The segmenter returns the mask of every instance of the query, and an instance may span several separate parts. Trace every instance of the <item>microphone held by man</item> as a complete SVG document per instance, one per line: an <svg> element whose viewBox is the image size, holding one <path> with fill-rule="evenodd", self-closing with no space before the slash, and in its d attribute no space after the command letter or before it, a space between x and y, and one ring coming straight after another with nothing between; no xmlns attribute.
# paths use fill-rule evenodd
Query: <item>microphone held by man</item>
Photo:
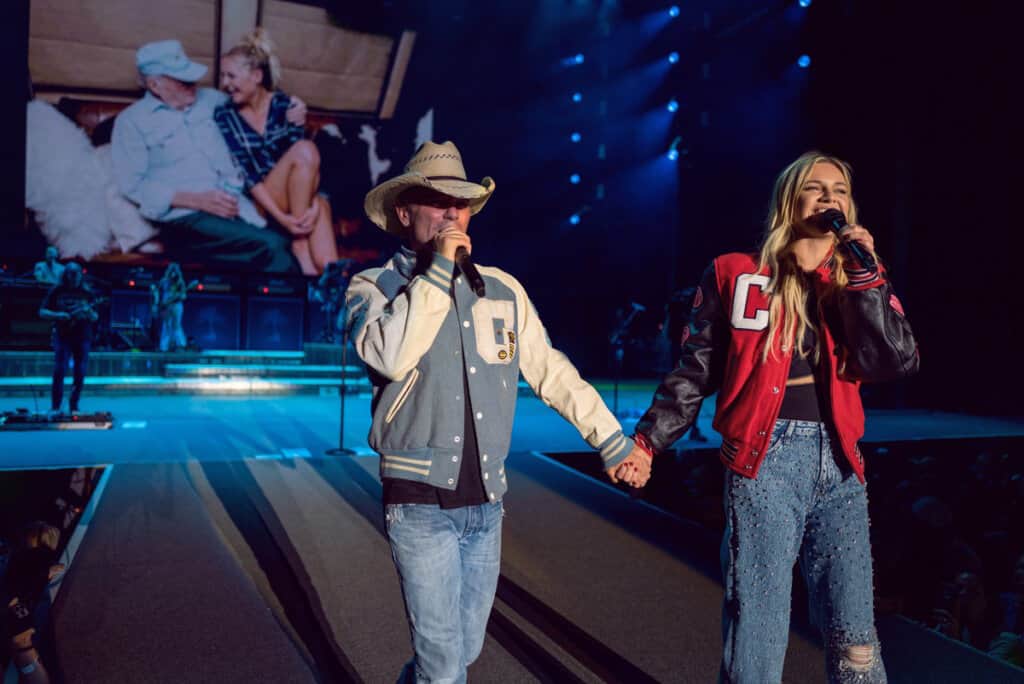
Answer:
<svg viewBox="0 0 1024 684"><path fill-rule="evenodd" d="M471 288L478 297L484 297L486 292L484 281L478 270L472 261L469 253L464 246L459 246L456 250L455 257L455 261L462 272L466 277Z"/></svg>

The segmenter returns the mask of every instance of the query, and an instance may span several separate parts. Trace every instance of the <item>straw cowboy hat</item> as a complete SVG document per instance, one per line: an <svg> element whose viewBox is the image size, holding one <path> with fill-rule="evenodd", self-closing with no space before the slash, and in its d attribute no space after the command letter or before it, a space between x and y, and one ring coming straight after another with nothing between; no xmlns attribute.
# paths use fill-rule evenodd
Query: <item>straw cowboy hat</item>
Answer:
<svg viewBox="0 0 1024 684"><path fill-rule="evenodd" d="M438 144L428 141L420 147L406 166L403 174L382 183L370 191L366 196L364 203L365 212L376 225L389 233L400 234L404 229L394 210L396 200L404 190L414 187L424 187L452 197L470 200L469 208L472 214L479 213L495 189L495 182L489 177L483 178L479 184L468 181L459 151L451 141Z"/></svg>

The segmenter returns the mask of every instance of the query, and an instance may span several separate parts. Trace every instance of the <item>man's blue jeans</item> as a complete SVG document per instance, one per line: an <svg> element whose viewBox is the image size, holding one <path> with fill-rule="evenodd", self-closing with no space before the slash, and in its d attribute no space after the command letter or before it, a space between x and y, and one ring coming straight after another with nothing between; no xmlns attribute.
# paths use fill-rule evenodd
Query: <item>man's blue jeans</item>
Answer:
<svg viewBox="0 0 1024 684"><path fill-rule="evenodd" d="M724 581L722 682L781 682L789 632L793 565L799 559L808 588L812 620L824 636L829 682L886 682L873 615L872 559L870 554L866 490L846 463L837 463L826 426L816 422L781 420L776 423L767 453L756 480L727 471L725 487L726 528L721 549Z"/></svg>
<svg viewBox="0 0 1024 684"><path fill-rule="evenodd" d="M90 350L91 342L88 336L83 335L63 337L54 332L53 341L55 353L51 390L51 408L57 412L62 406L65 376L69 358L73 361L73 385L69 400L69 411L78 411L80 398L83 388Z"/></svg>
<svg viewBox="0 0 1024 684"><path fill-rule="evenodd" d="M446 510L437 505L417 504L394 504L385 506L386 524L393 557L400 580L415 653L413 661L406 666L405 677L416 682L445 683L465 682L467 668L479 655L483 646L487 623L494 599L500 567L501 528L503 508L501 501Z"/></svg>

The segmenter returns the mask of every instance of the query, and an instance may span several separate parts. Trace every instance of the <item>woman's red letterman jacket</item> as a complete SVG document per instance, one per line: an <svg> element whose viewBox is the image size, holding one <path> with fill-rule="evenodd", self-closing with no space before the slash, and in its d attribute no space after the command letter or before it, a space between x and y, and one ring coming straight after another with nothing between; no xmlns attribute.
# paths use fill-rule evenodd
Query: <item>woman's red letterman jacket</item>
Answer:
<svg viewBox="0 0 1024 684"><path fill-rule="evenodd" d="M723 437L720 457L727 467L746 477L756 478L781 407L792 356L778 350L762 362L762 352L768 337L768 297L763 293L769 282L769 270L758 271L758 254L731 253L716 258L705 272L694 300L690 324L683 337L680 364L661 382L650 407L635 427L640 442L657 451L669 447L686 432L695 420L703 398L718 390L719 394L713 426ZM860 382L875 382L906 377L916 372L920 363L917 346L901 305L883 273L847 268L849 284L825 312L820 334L824 344L817 381L827 380L831 419L843 453L860 480L864 482L864 462L857 444L864 432L864 414L859 392ZM829 283L833 261L831 254L814 273L820 289Z"/></svg>

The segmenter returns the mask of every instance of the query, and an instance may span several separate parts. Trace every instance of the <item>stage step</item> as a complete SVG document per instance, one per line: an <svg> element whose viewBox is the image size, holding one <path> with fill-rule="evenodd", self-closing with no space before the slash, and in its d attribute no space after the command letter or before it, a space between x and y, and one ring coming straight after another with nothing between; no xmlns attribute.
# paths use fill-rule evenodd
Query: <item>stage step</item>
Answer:
<svg viewBox="0 0 1024 684"><path fill-rule="evenodd" d="M343 368L341 365L314 365L238 364L174 363L165 365L165 376L169 378L223 378L227 377L280 378L294 377L309 378L338 378L344 373L347 378L365 378L366 372L362 366L350 365Z"/></svg>
<svg viewBox="0 0 1024 684"><path fill-rule="evenodd" d="M341 381L340 377L276 377L272 379L255 377L187 377L136 376L132 377L86 377L84 395L168 394L225 395L274 395L317 394L335 396L340 392ZM0 378L0 396L38 396L48 400L51 381L49 377L34 376L19 378ZM364 375L346 379L346 392L352 394L370 393L371 385ZM65 379L66 392L70 391L71 381L70 376Z"/></svg>
<svg viewBox="0 0 1024 684"><path fill-rule="evenodd" d="M305 357L302 351L277 352L207 350L200 352L164 352L94 351L89 354L89 376L135 376L162 375L166 366L172 364L223 365L271 365L293 368L301 366ZM10 351L0 353L0 378L19 377L47 376L52 374L54 355L52 351Z"/></svg>
<svg viewBox="0 0 1024 684"><path fill-rule="evenodd" d="M92 396L168 394L223 395L276 395L317 394L336 397L341 391L340 373L336 371L329 375L307 377L298 375L260 377L236 375L192 377L186 376L167 377L159 376L122 376L116 377L90 376L86 378L84 393ZM26 377L0 378L0 396L17 397L37 396L43 402L48 401L51 379L48 375ZM352 371L346 378L346 393L355 395L371 393L372 387L363 370L358 368L358 373ZM533 392L524 381L518 383L518 396L532 398ZM72 380L70 372L65 379L65 393L70 392Z"/></svg>

